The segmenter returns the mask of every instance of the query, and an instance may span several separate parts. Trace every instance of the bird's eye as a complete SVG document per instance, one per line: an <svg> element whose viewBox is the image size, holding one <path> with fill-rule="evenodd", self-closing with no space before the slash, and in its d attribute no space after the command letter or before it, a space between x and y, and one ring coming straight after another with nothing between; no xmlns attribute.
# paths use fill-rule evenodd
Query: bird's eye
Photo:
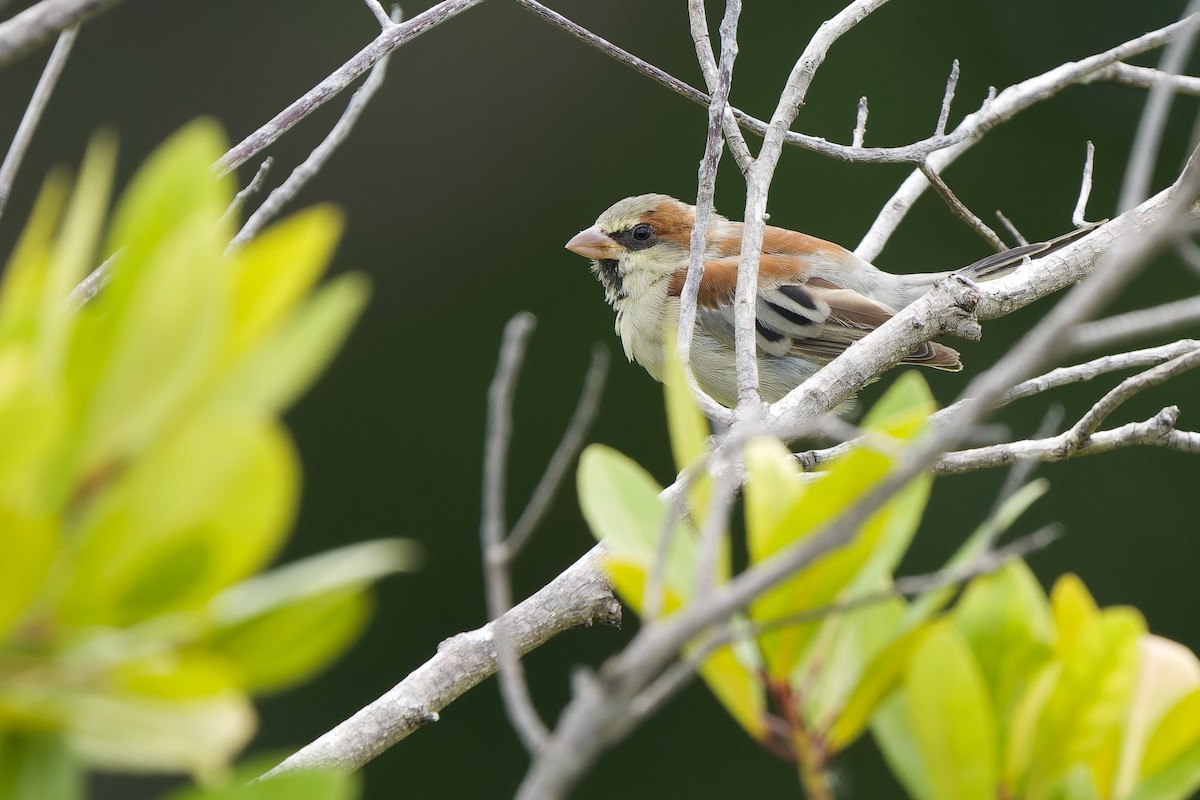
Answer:
<svg viewBox="0 0 1200 800"><path fill-rule="evenodd" d="M634 239L638 241L646 241L650 239L653 234L653 228L648 224L640 224L633 228L632 234Z"/></svg>

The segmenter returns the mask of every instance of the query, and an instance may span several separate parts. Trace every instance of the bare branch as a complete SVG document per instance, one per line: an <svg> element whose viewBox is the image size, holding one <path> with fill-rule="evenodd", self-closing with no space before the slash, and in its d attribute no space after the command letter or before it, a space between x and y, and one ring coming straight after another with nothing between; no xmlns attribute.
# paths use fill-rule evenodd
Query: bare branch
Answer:
<svg viewBox="0 0 1200 800"><path fill-rule="evenodd" d="M390 50L376 62L362 86L356 90L344 111L329 133L301 164L295 168L284 182L273 190L249 218L228 246L232 249L236 249L255 237L267 223L281 211L319 171L350 134L366 106L383 83L390 55ZM400 10L398 5L393 10L393 26L398 27Z"/></svg>
<svg viewBox="0 0 1200 800"><path fill-rule="evenodd" d="M966 116L947 138L962 137L949 146L938 149L927 156L931 167L938 172L942 172L993 128L1006 121L1021 111L1056 94L1069 86L1087 81L1098 71L1114 63L1170 42L1187 30L1193 18L1188 18L1143 35L1103 52L1078 61L1064 64L1047 72L1008 87L993 97L991 93L979 110ZM916 201L928 189L929 183L919 170L914 170L887 202L854 253L870 262L878 256L887 240Z"/></svg>
<svg viewBox="0 0 1200 800"><path fill-rule="evenodd" d="M715 89L709 110L709 120L704 152L698 170L698 194L696 204L696 217L691 232L688 270L680 297L680 308L676 342L678 357L691 392L703 412L711 419L727 425L732 421L732 414L703 391L696 380L690 357L695 327L699 289L703 275L709 221L711 217L717 172L722 152L721 130L727 109L733 68L737 53L736 29L740 11L740 0L729 0L720 28L722 40L721 59L716 71ZM688 5L695 39L697 26L704 27L705 40L697 43L697 53L710 53L702 1L695 0Z"/></svg>
<svg viewBox="0 0 1200 800"><path fill-rule="evenodd" d="M500 619L512 604L510 561L503 539L507 527L505 509L507 463L512 423L512 401L528 338L537 322L531 314L523 312L512 318L505 328L496 372L488 392L488 418L486 427L481 532L489 619ZM495 627L494 636L501 692L507 713L521 741L530 753L536 753L544 747L549 735L532 702L524 673L505 622L501 622Z"/></svg>
<svg viewBox="0 0 1200 800"><path fill-rule="evenodd" d="M1179 412L1177 406L1163 408L1155 417L1142 422L1129 423L1113 429L1094 433L1080 446L1072 447L1069 432L1047 439L1022 441L947 453L940 458L934 469L941 474L955 474L1008 465L1023 460L1054 462L1076 457L1094 455L1132 446L1156 446L1200 455L1200 433L1176 430L1175 425Z"/></svg>
<svg viewBox="0 0 1200 800"><path fill-rule="evenodd" d="M74 288L68 296L66 302L69 308L77 310L87 303L99 293L108 282L112 268L121 254L119 249L97 267Z"/></svg>
<svg viewBox="0 0 1200 800"><path fill-rule="evenodd" d="M960 64L958 59L954 59L948 79L934 135L944 136L950 109L955 93L960 74Z"/></svg>
<svg viewBox="0 0 1200 800"><path fill-rule="evenodd" d="M1072 223L1078 227L1083 227L1089 224L1085 219L1086 206L1092 189L1095 150L1094 143L1089 139L1086 148L1086 153L1079 195L1072 217Z"/></svg>
<svg viewBox="0 0 1200 800"><path fill-rule="evenodd" d="M252 158L319 107L345 89L383 57L441 23L479 4L484 0L444 0L424 12L401 24L391 26L344 64L325 79L227 152L217 163L216 168L222 174L236 168Z"/></svg>
<svg viewBox="0 0 1200 800"><path fill-rule="evenodd" d="M69 28L116 5L119 0L42 0L0 24L0 67L4 67Z"/></svg>
<svg viewBox="0 0 1200 800"><path fill-rule="evenodd" d="M1075 327L1069 334L1072 347L1077 350L1093 350L1107 347L1115 343L1138 337L1159 333L1195 323L1200 321L1200 295L1189 298L1081 324Z"/></svg>
<svg viewBox="0 0 1200 800"><path fill-rule="evenodd" d="M379 0L364 0L367 6L379 23L382 29L386 29L393 25L398 23L399 19L392 19L385 10Z"/></svg>
<svg viewBox="0 0 1200 800"><path fill-rule="evenodd" d="M0 215L2 215L11 192L17 173L43 113L69 55L79 30L77 24L61 32L41 75L16 131L13 141L0 167Z"/></svg>
<svg viewBox="0 0 1200 800"><path fill-rule="evenodd" d="M1148 195L1151 177L1174 95L1174 86L1168 81L1160 81L1150 88L1126 166L1126 171L1117 209L1122 212L1138 204ZM1158 70L1163 74L1174 75L1182 71L1192 50L1200 24L1200 0L1191 0L1184 12L1182 21L1185 25L1179 36L1165 47Z"/></svg>
<svg viewBox="0 0 1200 800"><path fill-rule="evenodd" d="M1175 92L1194 96L1200 95L1200 77L1167 74L1157 69L1118 62L1098 71L1090 80L1108 80L1136 88L1149 89L1164 82L1170 85Z"/></svg>
<svg viewBox="0 0 1200 800"><path fill-rule="evenodd" d="M1093 405L1067 433L1070 449L1077 449L1087 442L1088 438L1098 430L1101 424L1122 404L1132 396L1200 365L1200 350L1195 350L1123 381Z"/></svg>
<svg viewBox="0 0 1200 800"><path fill-rule="evenodd" d="M1171 344L1102 357L1074 366L1058 368L1014 386L997 401L995 407L1000 408L1012 402L1060 387L1090 380L1112 372L1158 365L1200 349L1200 341L1185 339ZM863 440L857 439L826 448L799 452L794 455L803 470L810 471L849 452L854 447L866 444ZM931 419L936 424L955 413L961 405L972 402L967 398L940 410ZM1003 461L987 466L999 466Z"/></svg>
<svg viewBox="0 0 1200 800"><path fill-rule="evenodd" d="M436 721L441 710L497 670L495 635L498 625L503 625L517 653L526 654L567 630L599 624L620 626L622 608L612 594L600 562L605 552L599 544L553 581L500 618L479 629L450 638L440 644L436 655L381 697L282 762L263 777L304 769L323 767L349 771L356 770L428 722Z"/></svg>
<svg viewBox="0 0 1200 800"><path fill-rule="evenodd" d="M721 106L721 126L731 153L743 175L754 160L728 104L730 76L723 76L713 52L708 30L707 16L703 0L688 0L690 29L699 62L708 90L713 96L707 105L711 114L714 108ZM727 63L727 69L731 74L733 62L737 52L736 31L737 18L740 14L740 3L733 5L727 3L725 16L722 23L722 63Z"/></svg>
<svg viewBox="0 0 1200 800"><path fill-rule="evenodd" d="M993 230L989 227L962 202L927 161L923 161L917 166L920 170L956 216L963 220L998 252L1002 252L1008 248Z"/></svg>

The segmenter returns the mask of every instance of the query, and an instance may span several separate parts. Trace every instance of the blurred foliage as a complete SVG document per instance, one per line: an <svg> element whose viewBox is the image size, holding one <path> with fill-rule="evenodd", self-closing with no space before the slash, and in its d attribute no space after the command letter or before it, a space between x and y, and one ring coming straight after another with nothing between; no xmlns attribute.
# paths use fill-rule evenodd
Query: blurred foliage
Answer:
<svg viewBox="0 0 1200 800"><path fill-rule="evenodd" d="M201 120L172 137L137 173L105 224L115 155L110 138L95 138L73 187L64 174L51 175L5 270L0 302L0 670L0 798L79 798L85 768L182 772L215 781L252 735L256 718L249 694L280 690L312 676L345 649L365 624L371 581L412 563L412 545L397 540L358 544L258 575L283 546L297 509L301 471L296 451L278 416L323 369L364 305L368 288L358 275L345 275L316 288L341 231L339 215L329 208L313 208L284 220L241 249L226 252L233 224L223 216L235 193L230 177L215 177L210 166L226 148L215 125ZM195 797L348 797L354 791L342 781L315 777L293 779L316 789L233 791ZM110 277L99 295L78 309L65 298L102 255L112 255Z"/></svg>
<svg viewBox="0 0 1200 800"><path fill-rule="evenodd" d="M956 588L942 585L909 600L887 591L923 515L933 477L925 474L910 482L861 526L850 543L822 556L756 600L745 615L733 618L717 648L707 647L699 671L711 692L744 730L771 751L795 761L808 797L832 797L830 762L869 729L901 785L918 800L1184 798L1200 787L1200 663L1187 647L1147 633L1144 619L1131 608L1099 609L1077 577L1060 577L1048 598L1022 560L968 581L951 607ZM910 372L899 377L865 417L862 425L868 446L854 449L816 474L803 475L784 445L774 438L757 438L744 447L746 548L751 567L797 545L879 485L898 462L903 447L921 437L935 405L921 376ZM661 571L662 613L669 614L697 601L698 529L711 489L707 477L690 481L686 522L658 496L662 489L639 465L611 449L594 445L583 454L578 479L581 506L595 536L609 547L608 570L621 597L640 615L662 535L670 537ZM665 389L677 469L701 476L706 428L677 369ZM967 539L944 570L970 568L991 542L1047 489L1039 480L1013 494ZM730 578L727 555L716 570L718 583Z"/></svg>

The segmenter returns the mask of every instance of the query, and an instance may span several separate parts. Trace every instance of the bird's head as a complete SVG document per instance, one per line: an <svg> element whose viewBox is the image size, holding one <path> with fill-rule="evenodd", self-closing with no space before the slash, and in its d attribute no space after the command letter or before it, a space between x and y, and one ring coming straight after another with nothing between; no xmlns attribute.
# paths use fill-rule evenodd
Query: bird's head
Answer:
<svg viewBox="0 0 1200 800"><path fill-rule="evenodd" d="M662 194L646 194L623 199L602 213L593 226L580 232L565 245L567 249L593 261L593 269L604 286L609 302L615 305L661 283L677 271L686 267L695 212L694 207Z"/></svg>

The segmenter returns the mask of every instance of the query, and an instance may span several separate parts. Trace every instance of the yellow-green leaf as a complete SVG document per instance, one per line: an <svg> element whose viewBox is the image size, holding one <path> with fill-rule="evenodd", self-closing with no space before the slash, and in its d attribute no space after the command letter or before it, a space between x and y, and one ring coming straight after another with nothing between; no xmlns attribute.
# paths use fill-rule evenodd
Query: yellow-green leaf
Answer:
<svg viewBox="0 0 1200 800"><path fill-rule="evenodd" d="M1137 640L1145 631L1144 621L1133 609L1109 608L1083 627L1075 638L1074 646L1064 655L1062 673L1044 708L1038 725L1027 790L1030 799L1042 797L1056 781L1077 763L1089 760L1105 741L1111 729L1124 721L1137 677L1138 661Z"/></svg>
<svg viewBox="0 0 1200 800"><path fill-rule="evenodd" d="M612 449L599 445L590 445L581 455L578 473L578 494L584 516L597 540L605 542L613 563L629 565L645 576L650 574L655 562L660 536L667 535L671 537L663 570L664 589L684 601L692 596L695 568L695 546L690 534L675 520L673 513L658 496L662 488L636 463Z"/></svg>
<svg viewBox="0 0 1200 800"><path fill-rule="evenodd" d="M42 731L0 731L0 798L7 800L80 800L85 797L83 774L76 758L59 734Z"/></svg>
<svg viewBox="0 0 1200 800"><path fill-rule="evenodd" d="M930 797L940 800L994 800L998 780L996 727L992 706L982 672L968 645L953 626L942 625L926 637L914 653L906 671L904 682L913 731L931 792Z"/></svg>
<svg viewBox="0 0 1200 800"><path fill-rule="evenodd" d="M1171 765L1200 744L1200 687L1182 697L1162 716L1146 744L1139 770L1142 776L1153 776L1171 767Z"/></svg>
<svg viewBox="0 0 1200 800"><path fill-rule="evenodd" d="M98 498L80 526L76 568L64 602L64 616L74 622L127 623L174 610L198 606L222 588L262 567L276 553L294 513L299 478L295 452L284 430L262 420L211 417L198 419L176 436L152 450Z"/></svg>
<svg viewBox="0 0 1200 800"><path fill-rule="evenodd" d="M721 645L700 666L699 673L714 695L741 727L755 739L762 739L767 736L765 691L758 673L753 666L743 663L734 647L730 645Z"/></svg>
<svg viewBox="0 0 1200 800"><path fill-rule="evenodd" d="M262 341L241 356L228 370L214 391L212 405L265 413L274 413L286 409L321 373L343 342L366 302L369 290L367 278L356 274L347 274L338 277L316 291L312 298L299 307Z"/></svg>
<svg viewBox="0 0 1200 800"><path fill-rule="evenodd" d="M287 317L319 278L329 261L342 229L341 214L329 206L317 206L297 213L263 231L233 256L234 289L233 328L227 347L230 354L238 354L253 346Z"/></svg>
<svg viewBox="0 0 1200 800"><path fill-rule="evenodd" d="M55 520L26 518L0 505L0 563L0 641L4 641L4 635L21 616L41 588L59 548L60 536Z"/></svg>
<svg viewBox="0 0 1200 800"><path fill-rule="evenodd" d="M1072 650L1080 633L1093 622L1099 612L1096 603L1078 576L1071 574L1065 574L1060 577L1052 588L1050 601L1057 634L1056 653L1060 656Z"/></svg>

